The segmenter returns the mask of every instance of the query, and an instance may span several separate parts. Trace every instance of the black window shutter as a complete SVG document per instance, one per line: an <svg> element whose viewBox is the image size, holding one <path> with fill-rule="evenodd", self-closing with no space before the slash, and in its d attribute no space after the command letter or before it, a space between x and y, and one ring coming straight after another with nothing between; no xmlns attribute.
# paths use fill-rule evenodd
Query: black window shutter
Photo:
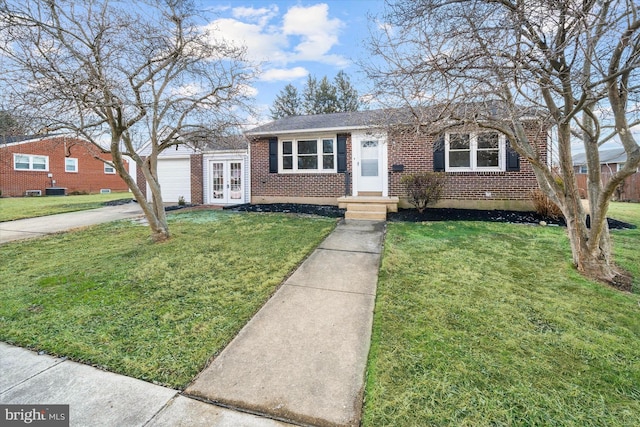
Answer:
<svg viewBox="0 0 640 427"><path fill-rule="evenodd" d="M520 165L519 156L517 152L512 148L509 140L506 140L506 171L520 171Z"/></svg>
<svg viewBox="0 0 640 427"><path fill-rule="evenodd" d="M444 136L442 135L434 142L433 157L433 170L437 172L445 172L445 149Z"/></svg>
<svg viewBox="0 0 640 427"><path fill-rule="evenodd" d="M277 138L269 138L269 173L278 173L278 142Z"/></svg>
<svg viewBox="0 0 640 427"><path fill-rule="evenodd" d="M347 151L346 147L347 137L346 135L337 135L337 172L342 173L347 172Z"/></svg>

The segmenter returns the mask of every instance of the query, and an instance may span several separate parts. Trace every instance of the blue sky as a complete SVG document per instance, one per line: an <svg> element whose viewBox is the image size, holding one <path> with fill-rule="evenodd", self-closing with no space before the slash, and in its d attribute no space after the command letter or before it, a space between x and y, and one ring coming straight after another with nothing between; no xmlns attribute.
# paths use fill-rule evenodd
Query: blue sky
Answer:
<svg viewBox="0 0 640 427"><path fill-rule="evenodd" d="M251 89L257 101L256 105L260 113L259 121L270 121L269 108L278 93L290 82L301 90L309 74L321 78L326 75L331 79L342 69L346 72L361 95L367 94L368 86L356 62L366 54L365 43L369 33L368 14L377 14L383 9L384 0L335 0L313 1L302 0L292 1L243 0L223 1L201 0L201 5L212 13L211 27L223 32L226 38L247 47L248 59L261 64L259 77Z"/></svg>
<svg viewBox="0 0 640 427"><path fill-rule="evenodd" d="M368 55L365 44L369 34L369 27L373 25L368 16L380 14L384 7L384 0L225 0L200 0L202 6L212 14L211 28L222 31L226 38L247 47L248 58L261 65L258 79L250 90L255 97L258 116L250 120L249 127L271 120L269 110L277 94L290 82L301 91L309 74L321 78L326 75L331 79L342 69L346 72L362 97L370 88L356 62ZM602 148L618 147L619 143L611 141ZM579 143L574 148L578 151L583 151Z"/></svg>

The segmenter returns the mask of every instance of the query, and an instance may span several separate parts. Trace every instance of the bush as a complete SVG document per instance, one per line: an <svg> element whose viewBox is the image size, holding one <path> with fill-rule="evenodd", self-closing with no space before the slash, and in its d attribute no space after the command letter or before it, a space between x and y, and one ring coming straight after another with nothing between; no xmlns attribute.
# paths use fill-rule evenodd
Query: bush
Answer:
<svg viewBox="0 0 640 427"><path fill-rule="evenodd" d="M563 215L561 209L545 194L539 190L532 190L530 196L533 203L535 212L545 218L558 219L564 216Z"/></svg>
<svg viewBox="0 0 640 427"><path fill-rule="evenodd" d="M446 174L437 172L423 172L421 173L411 174L403 176L401 182L405 187L409 202L417 208L418 212L422 213L428 205L436 203L442 196L446 180Z"/></svg>

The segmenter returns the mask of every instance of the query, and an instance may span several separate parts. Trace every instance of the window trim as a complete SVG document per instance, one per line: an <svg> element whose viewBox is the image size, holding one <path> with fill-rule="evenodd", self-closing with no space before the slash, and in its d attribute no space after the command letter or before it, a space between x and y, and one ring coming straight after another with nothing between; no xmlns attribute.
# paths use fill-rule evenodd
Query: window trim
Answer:
<svg viewBox="0 0 640 427"><path fill-rule="evenodd" d="M17 153L13 153L13 164L14 170L19 171L28 171L45 172L49 172L49 156L44 155L28 154ZM17 167L17 157L20 156L28 157L29 161L29 167L26 169ZM34 166L34 158L44 158L45 162L45 169L34 169L33 164Z"/></svg>
<svg viewBox="0 0 640 427"><path fill-rule="evenodd" d="M337 173L338 152L337 135L329 135L321 134L319 135L293 135L286 137L282 137L278 138L278 151L277 155L278 161L278 173L285 174L326 174ZM316 140L316 152L314 156L317 158L317 164L318 168L314 169L298 169L298 141L311 141ZM324 169L324 157L329 155L333 156L333 168L329 169ZM284 169L284 164L283 159L285 156L292 157L292 169ZM332 140L332 153L324 153L324 141ZM283 149L284 143L291 142L291 154L285 154ZM307 154L304 154L303 157L311 157Z"/></svg>
<svg viewBox="0 0 640 427"><path fill-rule="evenodd" d="M467 132L463 131L447 132L445 135L445 142L444 146L445 154L445 172L501 172L506 171L506 162L505 158L506 146L506 136L498 131L488 131L477 131ZM478 149L478 135L484 133L498 133L498 166L482 167L477 165L477 156L479 151L485 151L482 149ZM450 155L450 134L464 134L469 135L469 154L470 158L469 167L453 167L449 165Z"/></svg>
<svg viewBox="0 0 640 427"><path fill-rule="evenodd" d="M66 173L77 173L79 172L78 165L78 160L79 159L75 158L66 157L65 160L64 168ZM67 161L69 160L73 160L74 162L74 170L68 170L67 167Z"/></svg>
<svg viewBox="0 0 640 427"><path fill-rule="evenodd" d="M104 163L104 167L103 168L104 174L114 175L116 174L116 170L115 167L107 163ZM113 170L111 171L107 171L107 168L111 168Z"/></svg>

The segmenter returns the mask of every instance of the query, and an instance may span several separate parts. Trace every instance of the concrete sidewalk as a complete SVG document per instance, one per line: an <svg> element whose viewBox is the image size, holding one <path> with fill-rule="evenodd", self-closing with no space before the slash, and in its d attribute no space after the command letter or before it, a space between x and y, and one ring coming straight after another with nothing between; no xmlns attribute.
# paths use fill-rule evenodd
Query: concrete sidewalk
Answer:
<svg viewBox="0 0 640 427"><path fill-rule="evenodd" d="M50 405L59 404L69 405L70 415L70 426L78 427L101 426L192 427L286 427L286 424L262 417L226 409L181 396L178 391L124 376L99 370L89 366L32 352L0 342L0 404ZM0 426L4 418L4 414L0 414Z"/></svg>
<svg viewBox="0 0 640 427"><path fill-rule="evenodd" d="M284 420L306 424L326 426L358 426L360 421L366 364L369 350L378 271L385 226L383 222L359 221L343 221L336 229L293 274L237 336L185 391L187 395Z"/></svg>
<svg viewBox="0 0 640 427"><path fill-rule="evenodd" d="M139 216L143 214L142 210L138 204L133 202L115 206L107 206L100 208L81 211L71 212L13 221L0 222L0 244L11 241L43 236L72 229L121 219L132 218Z"/></svg>

